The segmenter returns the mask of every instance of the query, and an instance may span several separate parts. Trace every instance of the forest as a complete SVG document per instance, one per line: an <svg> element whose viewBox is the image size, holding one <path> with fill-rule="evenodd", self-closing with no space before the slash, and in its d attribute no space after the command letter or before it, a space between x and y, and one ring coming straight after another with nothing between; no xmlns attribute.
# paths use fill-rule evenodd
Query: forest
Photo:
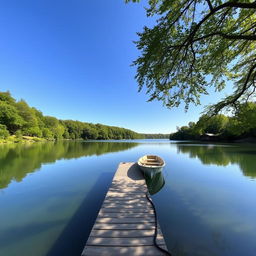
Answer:
<svg viewBox="0 0 256 256"><path fill-rule="evenodd" d="M102 124L95 124L70 120L58 120L57 118L50 116L44 116L42 112L33 107L30 107L25 100L21 100L17 101L11 96L10 92L0 92L0 140L6 140L11 137L22 140L25 136L29 136L37 138L41 138L49 140L70 139L97 140L101 140L114 139L118 140L125 139L141 139L145 138L145 134L140 134L128 129L111 126L107 126Z"/></svg>
<svg viewBox="0 0 256 256"><path fill-rule="evenodd" d="M171 140L184 140L193 139L198 140L202 139L219 140L225 140L229 141L238 140L249 139L253 140L256 139L256 102L246 102L248 103L239 104L233 112L235 112L232 115L226 116L222 114L214 115L215 116L202 115L197 122L189 122L188 126L177 127L177 132L171 134L170 137Z"/></svg>

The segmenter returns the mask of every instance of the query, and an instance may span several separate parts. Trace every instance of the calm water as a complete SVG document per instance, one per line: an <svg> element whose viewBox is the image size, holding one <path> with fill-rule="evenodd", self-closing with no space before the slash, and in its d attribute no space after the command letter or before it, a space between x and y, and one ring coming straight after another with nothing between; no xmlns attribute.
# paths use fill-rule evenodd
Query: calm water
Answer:
<svg viewBox="0 0 256 256"><path fill-rule="evenodd" d="M16 145L0 146L0 256L15 256L19 255L34 256L71 256L80 255L103 199L119 162L135 161L142 155L151 153L161 155L166 161L166 166L163 172L164 180L164 185L154 190L153 199L157 208L160 222L169 249L174 255L191 256L254 256L256 251L256 147L252 145L238 145L234 144L212 145L185 143L176 143L163 140L149 141L117 142L69 142L47 143L28 145Z"/></svg>

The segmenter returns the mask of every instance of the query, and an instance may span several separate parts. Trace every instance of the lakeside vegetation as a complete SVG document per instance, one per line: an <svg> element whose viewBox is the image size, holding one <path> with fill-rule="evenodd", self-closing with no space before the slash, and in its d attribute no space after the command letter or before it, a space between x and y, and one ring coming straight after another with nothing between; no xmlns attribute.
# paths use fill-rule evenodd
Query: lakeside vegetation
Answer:
<svg viewBox="0 0 256 256"><path fill-rule="evenodd" d="M205 139L216 140L225 140L229 141L236 140L244 140L249 138L252 140L256 140L256 103L252 102L249 102L238 105L233 116L226 116L221 114L210 117L206 115L202 115L196 123L192 122L189 122L188 126L177 127L177 132L171 134L170 137L171 140L186 140L190 139L195 140Z"/></svg>
<svg viewBox="0 0 256 256"><path fill-rule="evenodd" d="M162 138L168 138L168 135L156 134L140 134L128 129L100 124L95 124L70 120L58 120L57 118L50 116L44 116L42 112L33 107L30 107L25 100L16 101L11 95L10 92L0 92L0 143L7 142L13 143L14 142L27 141L31 142L35 141L52 140L69 139L76 140L74 139L93 140L104 140L113 139L117 140L126 139Z"/></svg>

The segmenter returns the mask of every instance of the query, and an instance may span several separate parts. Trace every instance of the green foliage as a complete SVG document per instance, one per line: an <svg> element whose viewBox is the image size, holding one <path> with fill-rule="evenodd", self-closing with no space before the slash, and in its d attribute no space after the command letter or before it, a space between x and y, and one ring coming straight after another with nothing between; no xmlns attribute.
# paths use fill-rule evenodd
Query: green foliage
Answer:
<svg viewBox="0 0 256 256"><path fill-rule="evenodd" d="M232 81L234 85L234 93L209 108L209 113L215 114L227 106L233 106L239 102L245 102L255 97L256 64L256 55L255 51L256 43L255 27L256 17L255 11L256 7L256 1L243 0L234 1L214 0L174 0L170 1L162 0L148 0L147 15L159 17L154 27L144 27L143 32L138 33L139 39L136 44L141 53L140 57L133 63L137 68L136 78L138 82L140 91L144 87L150 96L149 101L156 99L162 101L168 107L176 107L184 102L186 110L192 104L200 104L200 96L207 93L208 86L214 86L216 91L224 90L227 80ZM136 0L126 0L126 2L139 2Z"/></svg>
<svg viewBox="0 0 256 256"><path fill-rule="evenodd" d="M1 92L0 95L0 101L3 101L11 105L14 105L16 101L15 101L14 97L13 99L9 91L6 92Z"/></svg>
<svg viewBox="0 0 256 256"><path fill-rule="evenodd" d="M28 136L41 137L42 137L42 130L37 126L33 127L30 127L24 130L24 134Z"/></svg>
<svg viewBox="0 0 256 256"><path fill-rule="evenodd" d="M141 134L142 138L147 139L167 139L169 138L169 134Z"/></svg>
<svg viewBox="0 0 256 256"><path fill-rule="evenodd" d="M250 137L256 137L256 103L249 102L239 105L239 106L233 116L229 117L222 115L209 116L205 115L201 116L196 124L189 123L189 126L185 126L178 128L177 132L170 135L170 139L177 139L181 140L186 139L199 139L206 135L206 134L211 133L215 135L215 139L240 139Z"/></svg>
<svg viewBox="0 0 256 256"><path fill-rule="evenodd" d="M1 124L0 125L0 139L5 139L9 137L10 136L9 131L8 131L6 126Z"/></svg>
<svg viewBox="0 0 256 256"><path fill-rule="evenodd" d="M17 130L15 133L16 138L19 140L21 140L23 135L21 130Z"/></svg>
<svg viewBox="0 0 256 256"><path fill-rule="evenodd" d="M12 134L14 133L23 126L24 122L23 118L20 116L16 108L12 105L11 105L6 101L0 101L0 124L1 124L5 125L10 133Z"/></svg>
<svg viewBox="0 0 256 256"><path fill-rule="evenodd" d="M43 138L49 139L53 139L54 137L54 136L50 129L46 128L43 128L42 130L42 134Z"/></svg>

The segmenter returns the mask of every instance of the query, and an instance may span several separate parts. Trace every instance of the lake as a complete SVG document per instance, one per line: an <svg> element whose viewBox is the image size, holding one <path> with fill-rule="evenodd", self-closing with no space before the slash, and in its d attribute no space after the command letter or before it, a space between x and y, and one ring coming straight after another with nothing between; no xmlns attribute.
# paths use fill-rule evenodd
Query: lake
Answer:
<svg viewBox="0 0 256 256"><path fill-rule="evenodd" d="M187 142L171 142L167 140L138 140L136 141L118 141L96 142L69 141L49 142L45 143L0 145L0 256L15 256L19 255L34 256L69 256L80 255L109 186L119 163L136 161L141 156L147 154L157 154L167 161L163 173L165 183L161 190L155 193L152 197L157 209L159 220L168 248L174 255L185 256L254 256L256 248L256 145L234 144L207 144Z"/></svg>

